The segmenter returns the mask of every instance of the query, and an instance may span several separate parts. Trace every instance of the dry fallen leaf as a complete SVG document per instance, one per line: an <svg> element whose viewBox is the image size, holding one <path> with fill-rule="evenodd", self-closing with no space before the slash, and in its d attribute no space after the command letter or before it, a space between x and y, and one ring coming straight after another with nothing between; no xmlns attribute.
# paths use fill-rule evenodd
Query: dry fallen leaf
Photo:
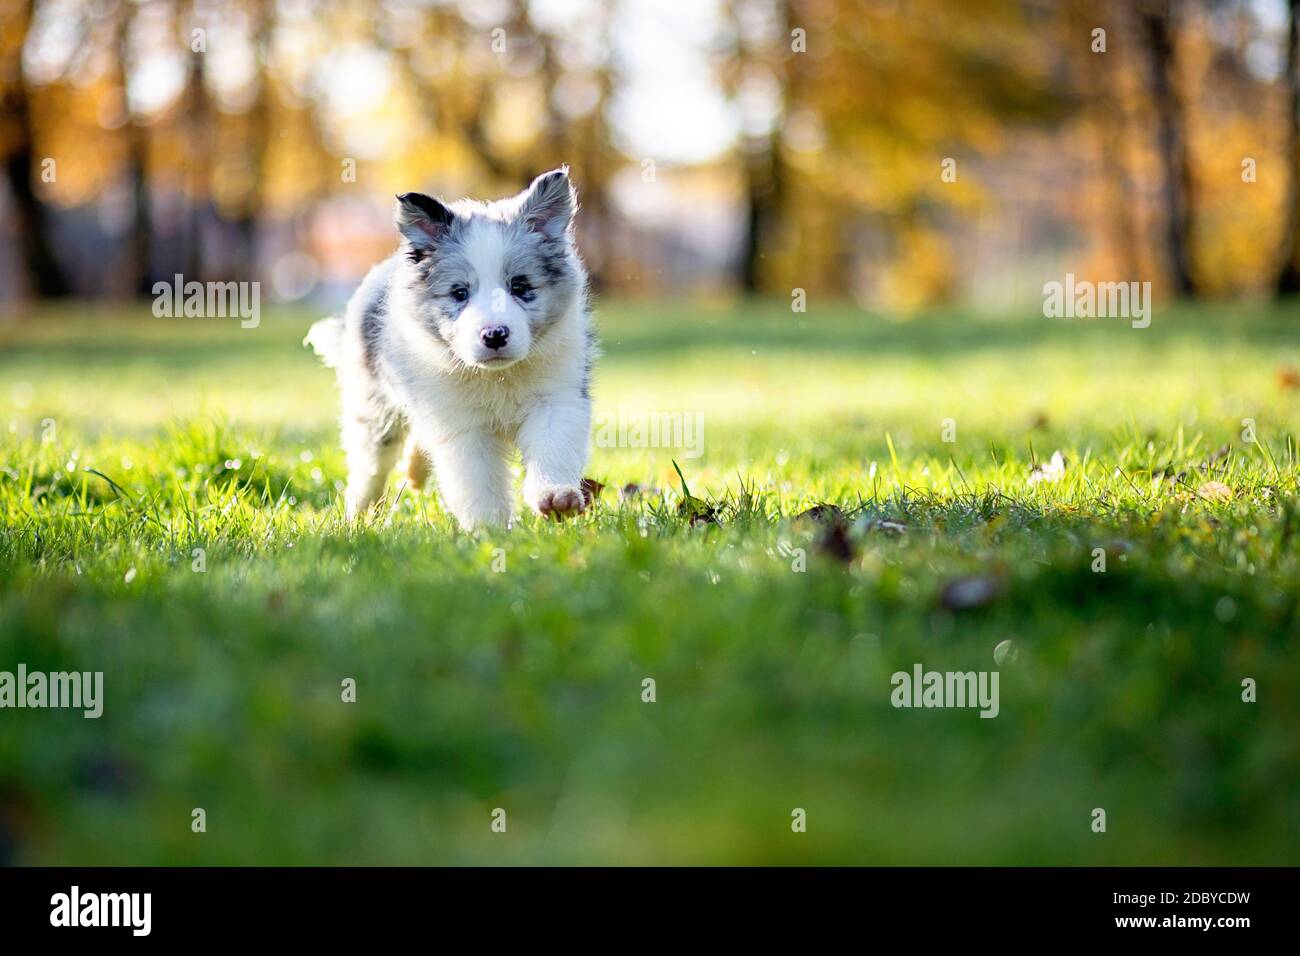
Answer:
<svg viewBox="0 0 1300 956"><path fill-rule="evenodd" d="M861 516L855 524L855 528L861 535L873 532L878 532L893 536L901 535L907 533L907 525L900 521L872 516Z"/></svg>
<svg viewBox="0 0 1300 956"><path fill-rule="evenodd" d="M847 523L842 520L827 522L816 543L817 549L821 552L829 555L839 561L846 564L851 563L855 558L853 543L848 534Z"/></svg>
<svg viewBox="0 0 1300 956"><path fill-rule="evenodd" d="M1044 482L1054 483L1058 481L1064 476L1066 468L1066 462L1061 452L1057 450L1053 454L1049 462L1040 463L1031 473L1028 483L1033 484Z"/></svg>
<svg viewBox="0 0 1300 956"><path fill-rule="evenodd" d="M590 507L599 496L601 492L604 488L604 484L589 478L583 478L580 485L581 490L583 494L585 507Z"/></svg>
<svg viewBox="0 0 1300 956"><path fill-rule="evenodd" d="M677 509L678 513L684 516L688 516L690 525L694 526L702 524L719 524L717 517L720 508L702 499L692 496L687 493L679 503Z"/></svg>
<svg viewBox="0 0 1300 956"><path fill-rule="evenodd" d="M1210 481L1202 484L1197 491L1198 496L1206 500L1217 501L1226 501L1231 499L1233 495L1232 489L1227 485L1222 482L1216 481Z"/></svg>
<svg viewBox="0 0 1300 956"><path fill-rule="evenodd" d="M674 459L672 463L681 483L682 487L681 500L677 509L679 514L689 517L689 525L694 526L702 524L719 524L717 519L718 507L711 505L706 501L695 497L691 494L684 475Z"/></svg>
<svg viewBox="0 0 1300 956"><path fill-rule="evenodd" d="M703 524L719 525L717 517L718 508L707 504L698 499L693 498L679 506L679 513L689 514L689 524L694 527Z"/></svg>
<svg viewBox="0 0 1300 956"><path fill-rule="evenodd" d="M1231 444L1224 444L1218 449L1204 462L1195 468L1203 473L1208 472L1210 468L1222 461L1231 453ZM1185 469L1175 474L1175 480L1180 482L1185 480L1189 473L1190 469Z"/></svg>
<svg viewBox="0 0 1300 956"><path fill-rule="evenodd" d="M819 523L843 523L845 519L843 512L837 505L825 503L818 503L795 516L795 521L808 520Z"/></svg>

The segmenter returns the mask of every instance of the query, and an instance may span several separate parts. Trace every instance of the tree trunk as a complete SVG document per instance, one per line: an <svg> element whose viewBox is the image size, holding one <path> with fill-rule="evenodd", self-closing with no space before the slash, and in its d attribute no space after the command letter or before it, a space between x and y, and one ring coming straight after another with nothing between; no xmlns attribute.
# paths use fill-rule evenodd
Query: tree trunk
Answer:
<svg viewBox="0 0 1300 956"><path fill-rule="evenodd" d="M111 50L114 59L115 79L120 91L120 108L123 119L122 134L126 139L127 170L126 175L132 197L133 217L124 248L123 275L128 291L141 296L151 296L153 283L152 264L152 240L153 230L152 209L148 170L149 135L147 129L136 122L131 113L127 90L128 39L132 17L133 4L122 2L118 6L114 40Z"/></svg>
<svg viewBox="0 0 1300 956"><path fill-rule="evenodd" d="M33 294L42 298L58 298L72 293L68 281L54 254L50 239L48 210L33 188L33 172L36 165L35 140L30 104L21 71L21 43L15 51L11 62L0 67L7 84L0 97L0 141L10 145L4 157L4 173L9 186L15 213L14 226ZM24 9L19 37L26 36L33 5L29 2Z"/></svg>
<svg viewBox="0 0 1300 956"><path fill-rule="evenodd" d="M1300 292L1300 22L1300 0L1289 0L1288 50L1286 72L1288 90L1287 143L1286 222L1283 241L1283 261L1276 283L1276 294L1288 295Z"/></svg>
<svg viewBox="0 0 1300 956"><path fill-rule="evenodd" d="M1123 94L1124 63L1122 50L1114 47L1102 57L1086 47L1076 55L1080 65L1089 120L1097 136L1101 163L1108 192L1108 224L1110 228L1110 242L1121 277L1136 278L1142 274L1142 258L1139 246L1141 228L1137 211L1139 202L1128 155L1128 144L1131 140L1127 109ZM1072 36L1086 36L1097 17L1092 0L1080 0L1069 7L1070 16L1068 22ZM1113 17L1122 15L1123 3L1113 7L1107 5L1105 12Z"/></svg>
<svg viewBox="0 0 1300 956"><path fill-rule="evenodd" d="M742 290L749 295L763 292L764 277L771 275L766 260L768 248L781 219L785 181L785 166L780 149L780 120L775 127L761 139L742 145L742 159L745 184L745 227L738 280ZM778 68L784 73L784 103L780 106L783 115L797 96L796 74L798 65L790 59L803 54L793 54L790 48L789 25L792 20L789 0L781 0L776 11L780 24L776 49L770 52L779 58ZM747 55L742 48L740 55L743 60Z"/></svg>
<svg viewBox="0 0 1300 956"><path fill-rule="evenodd" d="M185 220L185 279L203 282L209 280L203 230L212 206L212 182L211 157L214 146L214 124L205 84L206 52L191 52L189 80L183 96L184 112L179 124L184 133L188 155L189 192Z"/></svg>
<svg viewBox="0 0 1300 956"><path fill-rule="evenodd" d="M1171 1L1145 5L1139 15L1151 73L1153 107L1157 113L1158 145L1164 170L1164 199L1166 223L1166 245L1171 273L1172 291L1179 297L1195 296L1198 292L1191 260L1190 246L1194 229L1190 159L1186 131L1186 117L1174 84L1173 69L1174 52Z"/></svg>
<svg viewBox="0 0 1300 956"><path fill-rule="evenodd" d="M759 148L746 154L744 158L746 191L746 216L743 251L741 259L740 286L748 294L757 294L762 291L763 277L766 271L766 251L772 234L780 216L780 160L778 154L779 147L775 134L765 138Z"/></svg>
<svg viewBox="0 0 1300 956"><path fill-rule="evenodd" d="M266 161L271 137L271 116L270 39L272 28L270 3L265 0L258 5L254 42L260 75L257 96L247 115L248 132L246 161L250 164L250 184L236 223L236 244L233 270L237 280L252 280L257 278L257 230L262 210Z"/></svg>

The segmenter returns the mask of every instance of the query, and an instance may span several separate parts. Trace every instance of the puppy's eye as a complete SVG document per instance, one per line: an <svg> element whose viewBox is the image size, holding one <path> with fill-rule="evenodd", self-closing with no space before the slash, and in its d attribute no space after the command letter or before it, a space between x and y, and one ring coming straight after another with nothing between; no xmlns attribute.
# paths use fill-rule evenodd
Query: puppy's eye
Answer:
<svg viewBox="0 0 1300 956"><path fill-rule="evenodd" d="M530 297L533 291L533 287L526 276L513 276L510 281L510 291L513 296L521 298L525 298Z"/></svg>
<svg viewBox="0 0 1300 956"><path fill-rule="evenodd" d="M450 291L450 295L453 300L457 302L466 302L469 296L469 291L467 287L463 286L453 286Z"/></svg>

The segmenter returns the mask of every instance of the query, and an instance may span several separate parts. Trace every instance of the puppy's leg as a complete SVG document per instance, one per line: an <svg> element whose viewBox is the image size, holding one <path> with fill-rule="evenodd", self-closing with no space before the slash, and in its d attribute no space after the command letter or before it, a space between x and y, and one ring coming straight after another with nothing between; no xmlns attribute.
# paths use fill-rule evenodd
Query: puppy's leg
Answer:
<svg viewBox="0 0 1300 956"><path fill-rule="evenodd" d="M438 488L445 506L466 531L485 526L505 526L513 516L512 482L508 466L509 444L502 436L483 430L471 430L430 445Z"/></svg>
<svg viewBox="0 0 1300 956"><path fill-rule="evenodd" d="M525 502L540 515L558 518L583 511L587 505L580 485L588 459L590 426L590 400L579 398L561 402L542 401L530 410L520 428L517 438L526 471L523 492Z"/></svg>
<svg viewBox="0 0 1300 956"><path fill-rule="evenodd" d="M388 473L392 470L404 436L403 430L392 423L361 415L345 417L342 432L342 440L347 460L348 476L345 497L349 521L371 506L383 492Z"/></svg>
<svg viewBox="0 0 1300 956"><path fill-rule="evenodd" d="M415 490L423 489L428 479L430 472L430 463L427 455L413 436L408 437L404 455L404 470L407 476L410 487Z"/></svg>

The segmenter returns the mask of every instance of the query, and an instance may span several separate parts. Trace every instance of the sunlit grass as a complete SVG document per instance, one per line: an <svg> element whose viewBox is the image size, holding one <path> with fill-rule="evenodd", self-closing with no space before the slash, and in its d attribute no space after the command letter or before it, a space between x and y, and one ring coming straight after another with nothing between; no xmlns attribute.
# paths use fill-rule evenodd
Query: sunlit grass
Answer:
<svg viewBox="0 0 1300 956"><path fill-rule="evenodd" d="M432 496L393 486L389 506L357 526L342 520L332 378L298 344L311 315L268 315L257 330L215 320L48 316L0 329L0 668L104 670L106 711L98 722L55 711L0 711L0 853L22 862L835 862L1078 863L1291 862L1300 830L1300 667L1295 651L1300 585L1296 451L1300 398L1285 370L1300 360L1300 313L1206 310L1158 313L1151 328L948 315L895 324L842 307L800 316L765 304L734 311L670 304L602 308L606 354L595 385L598 412L702 415L703 456L682 448L597 448L589 474L607 486L594 512L559 527L525 515L510 533L460 534ZM889 675L897 669L988 670L1003 639L1020 651L1002 670L1001 715L891 708ZM989 597L971 608L943 597L945 586L967 574L987 582ZM797 515L822 502L839 506L844 531ZM700 504L716 521L689 521L674 459ZM808 833L790 833L791 808L808 810ZM207 809L209 833L190 832L190 810ZM489 831L493 807L509 812L507 835ZM1108 809L1108 833L1091 833L1092 808ZM1241 702L1244 677L1259 681L1259 703ZM357 703L339 702L344 677L357 679ZM656 680L656 703L641 702L644 678ZM1065 472L1042 471L1060 450Z"/></svg>

